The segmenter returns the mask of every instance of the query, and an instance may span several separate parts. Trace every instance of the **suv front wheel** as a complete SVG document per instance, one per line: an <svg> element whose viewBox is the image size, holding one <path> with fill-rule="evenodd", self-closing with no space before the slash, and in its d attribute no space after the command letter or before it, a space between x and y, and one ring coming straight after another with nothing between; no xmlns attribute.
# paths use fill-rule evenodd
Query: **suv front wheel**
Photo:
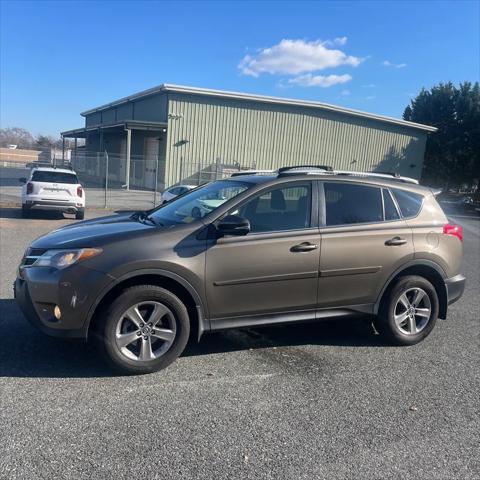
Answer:
<svg viewBox="0 0 480 480"><path fill-rule="evenodd" d="M135 374L150 373L163 369L173 362L183 352L189 337L190 326L188 313L186 308L179 298L166 289L153 285L141 285L131 287L123 291L97 320L94 332L94 337L102 353L110 364L119 372L127 374Z"/></svg>
<svg viewBox="0 0 480 480"><path fill-rule="evenodd" d="M394 345L413 345L427 337L434 327L437 319L439 308L438 295L433 285L423 277L412 275L400 278L386 294L382 301L378 317L375 322L376 329Z"/></svg>

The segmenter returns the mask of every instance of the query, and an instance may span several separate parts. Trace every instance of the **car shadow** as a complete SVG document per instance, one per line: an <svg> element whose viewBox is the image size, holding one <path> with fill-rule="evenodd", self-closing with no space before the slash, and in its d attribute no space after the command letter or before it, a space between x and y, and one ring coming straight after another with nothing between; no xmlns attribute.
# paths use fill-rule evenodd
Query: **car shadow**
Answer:
<svg viewBox="0 0 480 480"><path fill-rule="evenodd" d="M115 376L114 372L110 369L92 346L81 341L66 340L49 337L38 331L26 321L13 299L0 299L0 337L2 341L0 352L0 377L65 378L86 378ZM369 318L355 318L311 323L253 328L212 333L204 335L199 344L193 341L189 342L182 356L191 357L246 350L291 346L311 345L348 347L357 346L384 347L385 345L372 327Z"/></svg>
<svg viewBox="0 0 480 480"><path fill-rule="evenodd" d="M70 214L65 215L61 212L55 211L48 211L32 210L27 218L23 218L21 208L9 207L2 207L0 210L0 218L13 219L19 219L27 221L32 219L39 220L57 220L74 218L74 216Z"/></svg>

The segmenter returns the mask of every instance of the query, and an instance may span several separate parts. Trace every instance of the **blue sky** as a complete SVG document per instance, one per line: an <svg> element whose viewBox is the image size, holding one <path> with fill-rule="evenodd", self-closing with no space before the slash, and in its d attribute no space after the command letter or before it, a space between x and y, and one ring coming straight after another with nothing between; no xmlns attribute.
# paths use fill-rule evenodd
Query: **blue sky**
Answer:
<svg viewBox="0 0 480 480"><path fill-rule="evenodd" d="M162 83L172 83L322 101L400 118L410 96L441 81L477 81L480 75L480 2L476 1L292 2L144 2L114 1L101 2L51 2L1 1L1 128L17 126L39 133L57 135L60 131L83 126L82 111Z"/></svg>

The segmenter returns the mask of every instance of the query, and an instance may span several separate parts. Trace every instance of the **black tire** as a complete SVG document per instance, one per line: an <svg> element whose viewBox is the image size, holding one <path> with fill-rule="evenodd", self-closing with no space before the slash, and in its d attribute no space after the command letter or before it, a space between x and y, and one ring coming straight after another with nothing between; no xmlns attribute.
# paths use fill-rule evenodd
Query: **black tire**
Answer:
<svg viewBox="0 0 480 480"><path fill-rule="evenodd" d="M85 215L84 209L83 209L76 211L75 218L78 220L83 220Z"/></svg>
<svg viewBox="0 0 480 480"><path fill-rule="evenodd" d="M439 308L439 302L437 293L433 285L423 277L414 275L399 278L393 286L387 290L381 302L378 316L374 322L377 331L390 343L394 345L413 345L420 342L430 334L434 327L438 316ZM428 297L428 301L430 305L430 315L425 324L418 333L405 333L397 324L395 320L395 315L398 302L403 293L415 291L413 289L421 289ZM421 322L423 321L422 317L415 317ZM408 330L408 325L403 328ZM427 302L426 298L423 302Z"/></svg>
<svg viewBox="0 0 480 480"><path fill-rule="evenodd" d="M166 289L153 285L140 285L131 287L123 291L99 316L94 326L93 337L101 353L109 364L118 372L124 374L143 374L152 373L165 368L177 359L183 351L188 341L190 330L190 323L187 309L180 299ZM116 331L119 320L129 308L142 302L158 302L167 307L173 315L176 330L173 342L168 349L160 357L147 361L142 361L138 359L131 359L124 355L116 343Z"/></svg>
<svg viewBox="0 0 480 480"><path fill-rule="evenodd" d="M199 208L198 207L194 207L191 212L191 216L194 218L201 218L201 212Z"/></svg>

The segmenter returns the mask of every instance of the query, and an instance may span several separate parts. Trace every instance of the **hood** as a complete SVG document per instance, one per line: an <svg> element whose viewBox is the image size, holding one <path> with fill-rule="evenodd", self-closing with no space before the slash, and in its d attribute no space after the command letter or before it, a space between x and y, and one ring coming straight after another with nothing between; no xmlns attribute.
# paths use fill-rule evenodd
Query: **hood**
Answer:
<svg viewBox="0 0 480 480"><path fill-rule="evenodd" d="M32 248L79 248L100 246L107 242L126 239L128 237L135 237L155 231L162 227L155 226L149 223L143 223L136 220L132 219L132 213L107 216L72 224L53 231L35 240L31 245Z"/></svg>

